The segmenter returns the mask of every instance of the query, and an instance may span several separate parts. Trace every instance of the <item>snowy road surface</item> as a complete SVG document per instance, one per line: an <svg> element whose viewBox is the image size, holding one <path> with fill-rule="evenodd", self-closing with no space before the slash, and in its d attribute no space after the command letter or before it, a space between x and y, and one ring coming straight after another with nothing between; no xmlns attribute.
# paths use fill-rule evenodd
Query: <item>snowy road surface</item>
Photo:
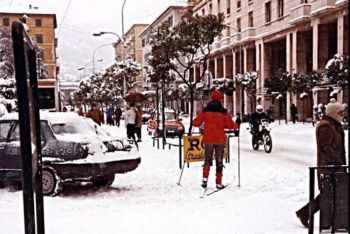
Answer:
<svg viewBox="0 0 350 234"><path fill-rule="evenodd" d="M250 142L252 137L246 129L247 125L243 123L241 139L241 171L240 180L241 186L237 187L238 180L237 165L237 138L232 139L231 148L231 162L225 166L223 181L232 184L224 190L200 200L200 188L202 163L194 163L184 170L181 186L177 185L180 174L177 148L173 147L165 150L154 148L144 126L143 131L143 141L140 145L140 152L142 159L140 166L135 171L117 176L112 188L103 190L95 190L88 186L70 188L57 197L45 197L45 221L46 233L53 234L116 234L210 234L214 233L223 234L277 233L286 234L307 233L306 229L302 227L295 215L295 211L307 202L308 196L308 166L315 166L315 128L310 124L284 124L272 123L273 150L271 154L266 154L263 150L253 151ZM12 234L23 233L23 221L22 192L5 188L0 190L0 233ZM209 180L209 189L215 187L214 168L212 168ZM125 136L125 129L123 125L120 129L111 127L116 135ZM318 226L318 213L315 222L315 231ZM346 131L346 140L348 140L348 131Z"/></svg>

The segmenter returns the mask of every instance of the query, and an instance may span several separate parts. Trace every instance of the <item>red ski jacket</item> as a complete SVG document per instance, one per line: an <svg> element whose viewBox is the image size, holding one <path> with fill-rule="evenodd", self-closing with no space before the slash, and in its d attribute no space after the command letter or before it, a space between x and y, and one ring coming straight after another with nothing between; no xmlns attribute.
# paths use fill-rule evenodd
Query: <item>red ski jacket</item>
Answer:
<svg viewBox="0 0 350 234"><path fill-rule="evenodd" d="M233 121L231 116L226 109L222 107L221 102L213 101L207 104L207 105L197 117L193 121L193 126L198 127L204 123L203 140L204 144L215 145L224 145L226 137L225 136L225 129L229 129L234 130L238 128L237 123Z"/></svg>

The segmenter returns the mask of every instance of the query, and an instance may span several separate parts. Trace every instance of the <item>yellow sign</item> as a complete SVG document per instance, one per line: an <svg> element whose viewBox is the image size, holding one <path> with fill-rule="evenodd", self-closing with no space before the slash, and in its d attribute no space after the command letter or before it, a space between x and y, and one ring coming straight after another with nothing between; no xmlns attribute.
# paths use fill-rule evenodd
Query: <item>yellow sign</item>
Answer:
<svg viewBox="0 0 350 234"><path fill-rule="evenodd" d="M201 135L197 136L185 136L183 137L184 145L184 162L193 162L204 161L205 159L204 153L205 153L203 140L202 142L203 136ZM227 140L224 152L224 159L228 158L227 145ZM215 159L214 155L213 154L213 159Z"/></svg>

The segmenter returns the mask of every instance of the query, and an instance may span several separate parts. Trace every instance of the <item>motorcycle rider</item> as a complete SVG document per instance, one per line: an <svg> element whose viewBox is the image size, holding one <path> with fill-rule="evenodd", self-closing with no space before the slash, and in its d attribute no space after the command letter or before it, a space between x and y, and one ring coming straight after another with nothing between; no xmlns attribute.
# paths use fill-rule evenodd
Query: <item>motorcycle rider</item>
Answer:
<svg viewBox="0 0 350 234"><path fill-rule="evenodd" d="M262 106L261 105L257 105L255 111L250 117L249 122L252 128L252 131L257 134L259 141L262 140L261 132L259 131L259 127L262 119L265 119L269 120L269 116L265 113Z"/></svg>

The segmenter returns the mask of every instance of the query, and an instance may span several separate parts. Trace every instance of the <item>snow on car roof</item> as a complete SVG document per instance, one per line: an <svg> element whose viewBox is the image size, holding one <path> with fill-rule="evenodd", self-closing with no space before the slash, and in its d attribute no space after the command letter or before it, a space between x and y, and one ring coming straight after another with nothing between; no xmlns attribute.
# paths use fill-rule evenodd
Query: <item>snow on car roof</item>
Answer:
<svg viewBox="0 0 350 234"><path fill-rule="evenodd" d="M54 112L40 111L40 119L42 120L46 120L53 124L56 123L64 123L72 119L80 118L79 117L79 115L77 113L73 112ZM18 120L18 112L13 112L3 115L0 119L5 120Z"/></svg>

